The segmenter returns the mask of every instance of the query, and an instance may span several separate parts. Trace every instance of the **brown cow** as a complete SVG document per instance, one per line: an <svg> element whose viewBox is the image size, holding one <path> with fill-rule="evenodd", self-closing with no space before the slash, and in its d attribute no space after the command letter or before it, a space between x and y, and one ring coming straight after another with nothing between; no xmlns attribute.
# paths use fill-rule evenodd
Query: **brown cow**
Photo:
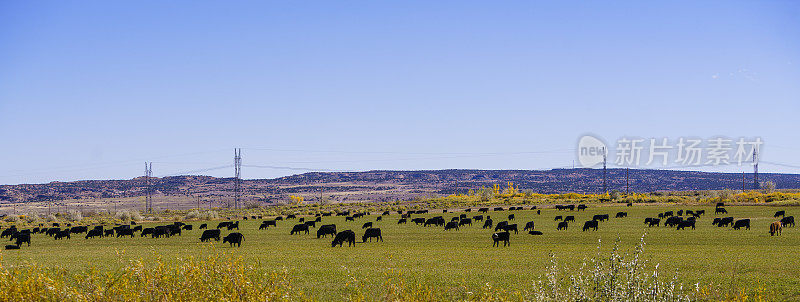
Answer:
<svg viewBox="0 0 800 302"><path fill-rule="evenodd" d="M770 235L773 236L774 236L776 232L779 235L781 235L782 229L782 224L780 221L776 221L770 224Z"/></svg>

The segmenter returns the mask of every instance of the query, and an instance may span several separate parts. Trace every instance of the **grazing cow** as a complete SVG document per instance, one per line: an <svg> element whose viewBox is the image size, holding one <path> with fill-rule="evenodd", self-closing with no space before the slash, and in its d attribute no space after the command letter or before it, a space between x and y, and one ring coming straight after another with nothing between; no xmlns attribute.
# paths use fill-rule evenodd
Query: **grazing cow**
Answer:
<svg viewBox="0 0 800 302"><path fill-rule="evenodd" d="M476 221L483 221L483 217L484 219L483 215L475 215L477 216L473 216L472 219Z"/></svg>
<svg viewBox="0 0 800 302"><path fill-rule="evenodd" d="M683 210L678 210L677 212L677 216L683 216Z"/></svg>
<svg viewBox="0 0 800 302"><path fill-rule="evenodd" d="M412 223L413 222L418 225L423 224L425 223L426 219L424 218L418 217L420 218L416 218L412 219Z"/></svg>
<svg viewBox="0 0 800 302"><path fill-rule="evenodd" d="M627 217L627 212L618 212L617 214L616 212L615 218L622 218Z"/></svg>
<svg viewBox="0 0 800 302"><path fill-rule="evenodd" d="M584 210L582 211L584 211L588 208L585 204L581 204L577 206L578 211Z"/></svg>
<svg viewBox="0 0 800 302"><path fill-rule="evenodd" d="M133 229L126 228L128 229L117 229L116 232L116 237L118 238L122 236L129 236L133 239L134 235Z"/></svg>
<svg viewBox="0 0 800 302"><path fill-rule="evenodd" d="M336 233L336 225L334 224L330 224L328 225L323 225L318 229L317 234L317 238L323 237L323 238L327 236L328 235L332 235L330 236L335 237Z"/></svg>
<svg viewBox="0 0 800 302"><path fill-rule="evenodd" d="M664 214L662 213L660 213L656 216L658 216L658 218L664 218Z"/></svg>
<svg viewBox="0 0 800 302"><path fill-rule="evenodd" d="M712 221L712 225L718 225L720 223L721 219L722 218L714 218L713 223Z"/></svg>
<svg viewBox="0 0 800 302"><path fill-rule="evenodd" d="M468 208L464 210L466 211L464 212L472 212L472 208Z"/></svg>
<svg viewBox="0 0 800 302"><path fill-rule="evenodd" d="M575 205L570 205L566 206L567 208L568 209L571 211L574 211L575 209Z"/></svg>
<svg viewBox="0 0 800 302"><path fill-rule="evenodd" d="M513 230L515 234L518 234L518 231L517 224L511 224L503 227L503 230L509 232Z"/></svg>
<svg viewBox="0 0 800 302"><path fill-rule="evenodd" d="M150 234L153 234L154 230L154 228L144 228L141 233L140 236L141 237L143 237Z"/></svg>
<svg viewBox="0 0 800 302"><path fill-rule="evenodd" d="M287 215L286 219L292 219L296 218L296 215L294 214L289 214L291 215Z"/></svg>
<svg viewBox="0 0 800 302"><path fill-rule="evenodd" d="M239 230L239 221L237 221L233 223L230 223L227 227L228 230L232 230L234 229Z"/></svg>
<svg viewBox="0 0 800 302"><path fill-rule="evenodd" d="M354 217L352 216L348 216L344 219L347 221L354 221Z"/></svg>
<svg viewBox="0 0 800 302"><path fill-rule="evenodd" d="M441 212L446 213L449 211L446 209L445 209Z"/></svg>
<svg viewBox="0 0 800 302"><path fill-rule="evenodd" d="M599 230L598 229L598 221L596 220L589 220L591 221L586 221L583 227L583 231L586 231L591 229L595 231Z"/></svg>
<svg viewBox="0 0 800 302"><path fill-rule="evenodd" d="M460 216L459 214L459 219L466 219L467 217L467 215L465 214L461 214Z"/></svg>
<svg viewBox="0 0 800 302"><path fill-rule="evenodd" d="M656 218L653 218L649 221L648 226L649 227L656 226L656 227L660 226L660 219Z"/></svg>
<svg viewBox="0 0 800 302"><path fill-rule="evenodd" d="M457 230L459 229L459 225L458 222L454 221L451 221L446 224L444 228L445 231L453 229Z"/></svg>
<svg viewBox="0 0 800 302"><path fill-rule="evenodd" d="M629 202L629 203L626 204L627 207L632 207L633 204Z"/></svg>
<svg viewBox="0 0 800 302"><path fill-rule="evenodd" d="M526 231L533 230L535 227L534 221L530 221L526 223L524 228L523 231Z"/></svg>
<svg viewBox="0 0 800 302"><path fill-rule="evenodd" d="M294 225L289 235L300 234L300 232L305 232L305 234L308 234L309 233L309 229L307 224L298 224Z"/></svg>
<svg viewBox="0 0 800 302"><path fill-rule="evenodd" d="M492 234L493 246L498 246L499 248L499 243L502 242L504 247L510 245L510 233L506 231L504 232L499 232Z"/></svg>
<svg viewBox="0 0 800 302"><path fill-rule="evenodd" d="M463 218L465 219L461 219L458 223L459 223L459 226L468 225L472 226L472 219L468 218Z"/></svg>
<svg viewBox="0 0 800 302"><path fill-rule="evenodd" d="M380 228L370 228L365 231L365 233L362 237L362 242L367 242L368 239L371 243L371 238L376 238L376 243L379 239L379 241L384 242L383 241Z"/></svg>
<svg viewBox="0 0 800 302"><path fill-rule="evenodd" d="M750 219L741 219L734 222L733 228L734 230L738 230L744 227L748 230L750 229Z"/></svg>
<svg viewBox="0 0 800 302"><path fill-rule="evenodd" d="M75 226L77 227L72 227L70 230L70 232L74 234L85 233L88 231L88 227L86 226Z"/></svg>
<svg viewBox="0 0 800 302"><path fill-rule="evenodd" d="M785 211L783 210L779 211L778 211L774 214L774 218L781 217L785 217Z"/></svg>
<svg viewBox="0 0 800 302"><path fill-rule="evenodd" d="M54 237L55 240L63 239L64 238L71 239L71 233L69 229L65 229L56 233Z"/></svg>
<svg viewBox="0 0 800 302"><path fill-rule="evenodd" d="M715 209L715 214L726 214L728 213L726 209L721 207L719 207Z"/></svg>
<svg viewBox="0 0 800 302"><path fill-rule="evenodd" d="M527 232L531 235L542 235L544 234L540 231L530 230L532 231Z"/></svg>
<svg viewBox="0 0 800 302"><path fill-rule="evenodd" d="M508 214L508 220L513 220L515 219L515 215L514 214L510 214L509 216Z"/></svg>
<svg viewBox="0 0 800 302"><path fill-rule="evenodd" d="M7 250L13 250L20 249L20 246L16 245L6 245L5 248Z"/></svg>
<svg viewBox="0 0 800 302"><path fill-rule="evenodd" d="M314 221L315 222L322 222L322 218L321 217L317 217Z"/></svg>
<svg viewBox="0 0 800 302"><path fill-rule="evenodd" d="M484 213L488 212L489 208L479 208L478 212L484 212Z"/></svg>
<svg viewBox="0 0 800 302"><path fill-rule="evenodd" d="M787 216L783 218L779 221L783 224L782 225L789 227L794 227L795 225L794 217L792 216Z"/></svg>
<svg viewBox="0 0 800 302"><path fill-rule="evenodd" d="M15 243L18 247L22 245L22 243L27 243L27 246L30 246L31 242L31 237L30 233L22 232L20 232L16 234L16 239Z"/></svg>
<svg viewBox="0 0 800 302"><path fill-rule="evenodd" d="M563 216L559 215L560 216L555 216L554 221L556 221L563 220Z"/></svg>
<svg viewBox="0 0 800 302"><path fill-rule="evenodd" d="M678 225L676 229L679 230L681 230L687 227L691 227L691 229L695 230L695 221L693 220L684 220L686 221L681 221Z"/></svg>
<svg viewBox="0 0 800 302"><path fill-rule="evenodd" d="M733 225L734 223L734 218L732 217L726 217L719 220L721 221L716 225L719 227L726 227L729 225Z"/></svg>
<svg viewBox="0 0 800 302"><path fill-rule="evenodd" d="M507 221L502 221L497 224L494 230L497 231L502 229L509 224L508 223Z"/></svg>
<svg viewBox="0 0 800 302"><path fill-rule="evenodd" d="M193 230L193 225L189 224L186 224L181 227L184 230Z"/></svg>
<svg viewBox="0 0 800 302"><path fill-rule="evenodd" d="M782 231L782 224L780 221L776 221L770 224L770 235L773 236L776 234L780 236Z"/></svg>
<svg viewBox="0 0 800 302"><path fill-rule="evenodd" d="M450 221L459 221L460 219L460 217L452 217Z"/></svg>
<svg viewBox="0 0 800 302"><path fill-rule="evenodd" d="M115 230L113 229L108 229L110 230L105 230L104 233L104 237L107 237L114 236L114 234Z"/></svg>
<svg viewBox="0 0 800 302"><path fill-rule="evenodd" d="M566 222L572 222L570 221L574 222L575 221L575 217L571 215L570 216L566 216L563 221Z"/></svg>
<svg viewBox="0 0 800 302"><path fill-rule="evenodd" d="M49 228L46 233L46 235L51 236L51 237L55 235L60 231L61 231L60 228Z"/></svg>
<svg viewBox="0 0 800 302"><path fill-rule="evenodd" d="M85 239L93 238L94 237L98 237L102 238L103 234L103 230L101 229L93 229L89 231L85 237Z"/></svg>
<svg viewBox="0 0 800 302"><path fill-rule="evenodd" d="M397 224L405 224L407 223L407 219L406 218L402 218L398 220Z"/></svg>
<svg viewBox="0 0 800 302"><path fill-rule="evenodd" d="M270 226L277 226L277 222L274 220L266 220L268 221L263 221L259 229L265 229L269 227Z"/></svg>
<svg viewBox="0 0 800 302"><path fill-rule="evenodd" d="M482 228L484 229L489 228L491 228L493 224L493 223L492 219L488 218L489 219L486 219L484 224Z"/></svg>
<svg viewBox="0 0 800 302"><path fill-rule="evenodd" d="M301 217L302 218L299 218L298 222L305 222L305 218Z"/></svg>
<svg viewBox="0 0 800 302"><path fill-rule="evenodd" d="M724 206L724 202L718 202L716 205L717 208L722 207Z"/></svg>
<svg viewBox="0 0 800 302"><path fill-rule="evenodd" d="M605 221L609 220L609 215L607 214L598 214L593 216L593 220L600 221Z"/></svg>
<svg viewBox="0 0 800 302"><path fill-rule="evenodd" d="M227 221L223 221L225 222L220 222L217 226L216 228L219 229L227 227L233 222Z"/></svg>
<svg viewBox="0 0 800 302"><path fill-rule="evenodd" d="M698 216L703 215L705 214L705 210L699 210L695 212L695 216L700 217Z"/></svg>
<svg viewBox="0 0 800 302"><path fill-rule="evenodd" d="M274 219L277 221L281 221L285 219L281 216L278 216Z"/></svg>
<svg viewBox="0 0 800 302"><path fill-rule="evenodd" d="M664 224L665 227L671 227L678 226L683 220L681 217L677 216L673 216L668 218L667 218Z"/></svg>
<svg viewBox="0 0 800 302"><path fill-rule="evenodd" d="M390 215L390 212L388 211L386 211L381 214L383 215Z"/></svg>
<svg viewBox="0 0 800 302"><path fill-rule="evenodd" d="M666 211L663 216L665 217L663 218L670 217L674 216L673 211Z"/></svg>
<svg viewBox="0 0 800 302"><path fill-rule="evenodd" d="M229 234L223 238L223 244L225 243L229 243L232 248L235 244L238 248L239 247L241 246L241 242L245 240L242 234L237 232L235 232Z"/></svg>
<svg viewBox="0 0 800 302"><path fill-rule="evenodd" d="M308 225L310 227L316 227L316 222L314 221L306 221L304 224Z"/></svg>
<svg viewBox="0 0 800 302"><path fill-rule="evenodd" d="M143 230L143 226L141 225L137 225L137 226L133 228L134 233L135 232L137 231L141 231Z"/></svg>
<svg viewBox="0 0 800 302"><path fill-rule="evenodd" d="M4 231L0 234L0 238L3 238L11 236L16 232L16 228L9 228L9 229L2 230Z"/></svg>
<svg viewBox="0 0 800 302"><path fill-rule="evenodd" d="M686 210L685 212L687 216L693 216L696 214L691 210Z"/></svg>
<svg viewBox="0 0 800 302"><path fill-rule="evenodd" d="M500 207L496 207L492 210L495 211L504 211L504 208Z"/></svg>
<svg viewBox="0 0 800 302"><path fill-rule="evenodd" d="M362 226L362 229L371 228L373 226L372 222L366 222L368 223L364 223Z"/></svg>
<svg viewBox="0 0 800 302"><path fill-rule="evenodd" d="M221 231L218 229L207 229L209 230L204 230L202 234L201 233L200 241L203 242L209 241L210 239L214 239L215 241L219 241L220 239L220 235Z"/></svg>
<svg viewBox="0 0 800 302"><path fill-rule="evenodd" d="M537 215L540 215L541 214L541 210L537 210Z"/></svg>
<svg viewBox="0 0 800 302"><path fill-rule="evenodd" d="M377 216L376 219L376 221L381 221L382 220L382 216Z"/></svg>
<svg viewBox="0 0 800 302"><path fill-rule="evenodd" d="M342 247L344 242L348 242L348 246L354 246L356 242L355 241L355 234L353 231L349 230L345 230L336 234L335 237L332 242L331 246L334 247L338 244L341 248Z"/></svg>
<svg viewBox="0 0 800 302"><path fill-rule="evenodd" d="M559 222L557 226L557 230L567 230L568 228L568 222Z"/></svg>

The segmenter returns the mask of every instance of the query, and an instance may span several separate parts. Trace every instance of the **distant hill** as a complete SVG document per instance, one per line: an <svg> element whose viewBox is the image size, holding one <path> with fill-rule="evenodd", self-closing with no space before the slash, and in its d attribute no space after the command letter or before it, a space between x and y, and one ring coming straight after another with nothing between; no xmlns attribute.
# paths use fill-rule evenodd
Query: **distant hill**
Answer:
<svg viewBox="0 0 800 302"><path fill-rule="evenodd" d="M560 193L569 192L590 193L602 191L602 169L575 169L529 170L440 170L416 171L317 172L307 173L272 179L242 180L245 200L264 202L268 203L285 199L289 195L301 195L312 201L321 197L336 201L354 201L363 200L382 201L403 200L423 196L465 193L470 189L489 187L496 183L504 186L509 180L522 189L542 193ZM0 203L12 202L49 201L100 198L121 198L144 196L146 184L143 176L128 180L94 180L40 184L0 185ZM735 189L742 189L742 174L684 171L631 169L629 173L630 190L636 192ZM175 176L150 179L158 196L197 196L220 199L228 199L232 196L233 179L204 176ZM773 181L778 189L800 189L800 174L760 173L760 181ZM608 169L609 190L615 189L625 191L625 169ZM745 186L752 189L752 174L745 174Z"/></svg>

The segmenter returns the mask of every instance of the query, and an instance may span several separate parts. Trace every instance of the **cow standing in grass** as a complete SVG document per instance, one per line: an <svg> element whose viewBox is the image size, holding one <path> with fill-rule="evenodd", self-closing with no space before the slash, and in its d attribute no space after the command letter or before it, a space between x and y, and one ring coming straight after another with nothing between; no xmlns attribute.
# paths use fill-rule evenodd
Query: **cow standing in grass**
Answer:
<svg viewBox="0 0 800 302"><path fill-rule="evenodd" d="M492 234L493 246L493 247L498 246L499 248L499 243L502 242L504 247L510 245L510 233L506 231L502 232L500 232Z"/></svg>
<svg viewBox="0 0 800 302"><path fill-rule="evenodd" d="M341 248L343 244L345 242L349 243L348 244L348 246L354 246L356 242L355 241L355 234L353 231L349 230L345 230L336 234L334 239L332 242L331 246L334 247L338 244Z"/></svg>
<svg viewBox="0 0 800 302"><path fill-rule="evenodd" d="M235 245L240 248L242 241L244 241L244 236L240 233L236 232L228 234L226 237L223 238L223 244L225 243L229 243L232 248Z"/></svg>
<svg viewBox="0 0 800 302"><path fill-rule="evenodd" d="M770 224L770 235L773 236L777 235L780 236L782 231L782 224L780 221L776 221Z"/></svg>

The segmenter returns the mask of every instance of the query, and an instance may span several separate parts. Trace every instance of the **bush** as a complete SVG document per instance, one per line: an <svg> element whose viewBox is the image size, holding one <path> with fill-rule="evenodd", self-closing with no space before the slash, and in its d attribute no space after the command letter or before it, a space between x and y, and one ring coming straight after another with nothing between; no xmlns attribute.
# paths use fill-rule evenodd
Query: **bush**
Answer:
<svg viewBox="0 0 800 302"><path fill-rule="evenodd" d="M66 216L66 219L73 222L78 222L82 220L83 220L83 216L81 212L80 211L72 210L74 211L69 211Z"/></svg>

